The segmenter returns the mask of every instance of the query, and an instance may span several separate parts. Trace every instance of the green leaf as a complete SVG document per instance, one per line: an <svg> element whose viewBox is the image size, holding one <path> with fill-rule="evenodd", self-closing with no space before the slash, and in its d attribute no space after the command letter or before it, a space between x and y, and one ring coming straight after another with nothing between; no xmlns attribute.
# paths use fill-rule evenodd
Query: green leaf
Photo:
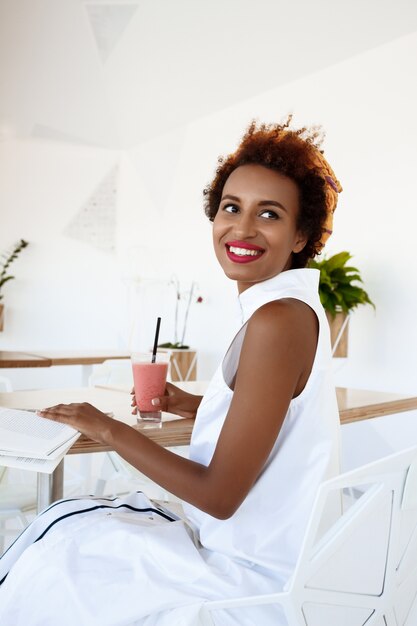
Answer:
<svg viewBox="0 0 417 626"><path fill-rule="evenodd" d="M8 276L6 277L1 279L0 282L0 288L7 282L15 278L14 276Z"/></svg>
<svg viewBox="0 0 417 626"><path fill-rule="evenodd" d="M351 255L347 252L341 252L328 259L327 262L327 270L330 272L337 268L343 267L346 263L351 257Z"/></svg>
<svg viewBox="0 0 417 626"><path fill-rule="evenodd" d="M359 274L355 274L353 275L349 275L343 276L344 275L338 276L338 282L342 284L350 284L354 281L364 282L362 280L362 279Z"/></svg>
<svg viewBox="0 0 417 626"><path fill-rule="evenodd" d="M356 267L350 266L346 266L343 268L346 273L354 272L359 273L359 271Z"/></svg>
<svg viewBox="0 0 417 626"><path fill-rule="evenodd" d="M181 342L171 343L173 342L167 342L162 344L158 344L159 349L160 348L169 349L176 349L180 350L182 349L184 350L189 349L189 345L181 344Z"/></svg>
<svg viewBox="0 0 417 626"><path fill-rule="evenodd" d="M330 276L323 272L323 273L320 274L320 282L322 285L326 285L330 287L331 289L332 285L332 281L330 277Z"/></svg>
<svg viewBox="0 0 417 626"><path fill-rule="evenodd" d="M324 305L323 303L324 308L330 312L333 317L336 315L336 306L333 300L334 299L329 298Z"/></svg>
<svg viewBox="0 0 417 626"><path fill-rule="evenodd" d="M29 245L27 241L21 239L14 247L12 251L1 256L0 263L1 272L0 273L0 288L8 281L14 279L14 276L7 276L7 271L11 263L16 260L21 250ZM5 261L1 261L2 258Z"/></svg>
<svg viewBox="0 0 417 626"><path fill-rule="evenodd" d="M363 283L359 269L355 267L345 264L353 257L349 252L345 251L333 255L331 258L314 259L309 262L308 267L319 269L320 273L319 288L319 294L323 307L334 316L338 309L347 313L361 304L369 304L376 308L366 291L360 286L351 283Z"/></svg>

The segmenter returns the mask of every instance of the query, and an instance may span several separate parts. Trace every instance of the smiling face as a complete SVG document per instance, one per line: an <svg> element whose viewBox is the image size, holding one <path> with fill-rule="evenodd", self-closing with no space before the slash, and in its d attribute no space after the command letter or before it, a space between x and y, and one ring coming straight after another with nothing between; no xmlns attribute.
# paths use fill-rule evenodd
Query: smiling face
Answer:
<svg viewBox="0 0 417 626"><path fill-rule="evenodd" d="M225 183L219 208L213 223L213 237L215 253L222 268L228 277L238 282L238 289L240 293L255 283L264 281L291 267L291 257L293 252L300 252L308 239L297 228L297 219L299 207L299 194L296 182L278 172L256 164L248 164L239 167L233 171Z"/></svg>

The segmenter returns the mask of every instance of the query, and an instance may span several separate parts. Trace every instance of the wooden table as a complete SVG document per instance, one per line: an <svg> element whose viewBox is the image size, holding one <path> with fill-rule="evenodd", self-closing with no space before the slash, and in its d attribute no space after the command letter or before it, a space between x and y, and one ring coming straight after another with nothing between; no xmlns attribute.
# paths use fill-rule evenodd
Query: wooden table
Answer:
<svg viewBox="0 0 417 626"><path fill-rule="evenodd" d="M0 351L0 368L17 368L40 367L48 367L60 365L90 365L103 363L105 360L114 359L125 359L131 357L127 351L103 350L91 350L63 351L46 351L40 350L24 352L18 351Z"/></svg>
<svg viewBox="0 0 417 626"><path fill-rule="evenodd" d="M337 388L337 396L341 425L388 415L417 409L417 396L411 396L382 392L345 388Z"/></svg>
<svg viewBox="0 0 417 626"><path fill-rule="evenodd" d="M35 350L34 352L6 351L0 351L0 368L16 368L47 367L69 365L82 365L82 384L88 385L88 379L92 372L92 366L95 364L100 364L109 359L125 359L131 357L126 351L104 350L92 350L72 351L68 350L64 351Z"/></svg>
<svg viewBox="0 0 417 626"><path fill-rule="evenodd" d="M0 393L0 406L13 408L38 409L60 403L81 402L88 402L105 412L113 412L116 418L138 428L136 419L131 413L129 390L122 388L95 388L89 387L74 389L59 389L24 391ZM401 412L417 409L417 396L411 396L362 390L339 388L337 394L341 425ZM162 427L143 430L144 434L154 441L163 446L187 445L190 441L194 421L190 419L182 419L164 412ZM38 508L43 508L53 501L62 497L63 475L63 460L52 475L38 474ZM110 447L101 445L81 435L67 454L92 453L106 451L111 451Z"/></svg>
<svg viewBox="0 0 417 626"><path fill-rule="evenodd" d="M0 351L0 368L17 368L40 367L51 367L51 361L44 357L38 355L12 351Z"/></svg>

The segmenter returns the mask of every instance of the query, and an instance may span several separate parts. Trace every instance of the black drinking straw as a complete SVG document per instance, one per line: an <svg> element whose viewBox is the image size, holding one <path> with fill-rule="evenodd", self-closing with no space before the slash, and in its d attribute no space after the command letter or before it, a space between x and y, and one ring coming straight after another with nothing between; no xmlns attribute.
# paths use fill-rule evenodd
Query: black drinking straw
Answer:
<svg viewBox="0 0 417 626"><path fill-rule="evenodd" d="M152 358L151 362L155 364L156 358L157 349L159 334L161 321L161 317L158 317L156 326L154 344L152 354Z"/></svg>

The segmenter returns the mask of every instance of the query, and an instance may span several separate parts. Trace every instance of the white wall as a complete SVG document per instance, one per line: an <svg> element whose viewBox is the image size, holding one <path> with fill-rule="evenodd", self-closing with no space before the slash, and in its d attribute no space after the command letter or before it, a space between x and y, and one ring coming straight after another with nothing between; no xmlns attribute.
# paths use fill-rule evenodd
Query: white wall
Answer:
<svg viewBox="0 0 417 626"><path fill-rule="evenodd" d="M17 279L5 286L6 326L0 337L0 349L129 348L138 336L142 346L151 341L156 313L163 314L162 339L171 339L175 298L168 281L175 272L185 289L195 279L205 303L192 307L186 340L199 350L199 376L206 379L213 371L233 328L234 290L217 267L211 250L210 227L202 212L202 190L214 172L217 156L233 150L246 125L254 117L267 121L281 119L292 110L297 124L322 123L327 133L324 149L344 187L335 219L335 232L328 245L328 254L346 249L352 252L377 311L365 306L352 317L350 357L337 372L338 384L416 394L417 348L416 312L417 308L414 249L415 197L413 186L415 159L417 91L416 85L417 31L367 51L212 113L190 121L133 147L101 147L77 141L75 126L70 138L58 135L59 118L55 118L55 130L34 130L28 121L26 137L4 122L0 144L0 249L6 248L22 236L31 242L13 267ZM117 225L114 252L105 252L65 234L69 224L115 165L119 167L117 190ZM75 384L79 378L78 368L55 371L5 371L16 387ZM112 101L108 77L115 74L113 56L103 76L102 100L94 101L98 116L94 132L98 138L106 120L99 102ZM35 95L37 107L47 92L48 76ZM76 89L90 91L87 73ZM119 65L118 83L131 75ZM98 64L89 67L96 80ZM52 13L46 29L54 27ZM69 21L67 45L72 41ZM129 43L135 35L129 30ZM258 58L254 49L254 68Z"/></svg>

